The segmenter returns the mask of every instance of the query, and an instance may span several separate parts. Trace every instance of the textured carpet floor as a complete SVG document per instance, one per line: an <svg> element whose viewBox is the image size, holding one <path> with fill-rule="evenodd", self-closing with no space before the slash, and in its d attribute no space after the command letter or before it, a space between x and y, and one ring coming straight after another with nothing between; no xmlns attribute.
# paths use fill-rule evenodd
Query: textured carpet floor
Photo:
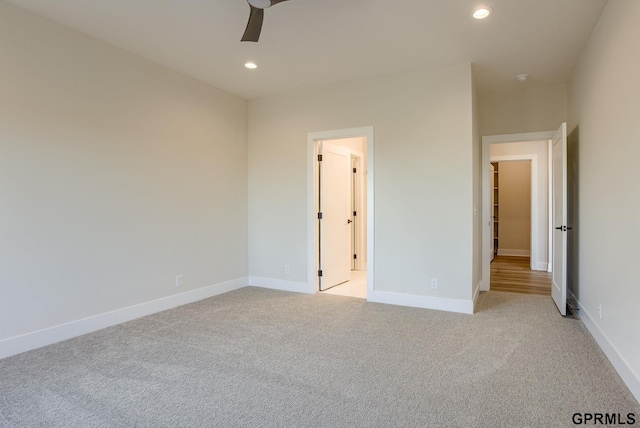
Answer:
<svg viewBox="0 0 640 428"><path fill-rule="evenodd" d="M550 297L493 292L482 293L475 316L370 303L360 299L337 296L296 294L250 287L154 315L0 361L0 427L415 427L573 427L572 416L575 412L632 413L640 417L640 407L580 321L559 316Z"/></svg>

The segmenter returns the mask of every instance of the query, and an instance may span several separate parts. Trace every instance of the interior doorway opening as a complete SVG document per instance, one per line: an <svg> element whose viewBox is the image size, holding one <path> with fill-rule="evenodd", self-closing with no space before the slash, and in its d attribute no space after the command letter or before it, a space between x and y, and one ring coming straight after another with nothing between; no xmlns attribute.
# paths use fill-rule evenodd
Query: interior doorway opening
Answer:
<svg viewBox="0 0 640 428"><path fill-rule="evenodd" d="M373 157L373 128L358 128L309 134L310 174L309 189L310 201L309 232L310 276L309 281L312 291L370 299L373 295Z"/></svg>
<svg viewBox="0 0 640 428"><path fill-rule="evenodd" d="M538 239L537 247L543 246L546 242L537 233L532 226L532 219L541 212L532 208L535 203L532 188L532 182L537 175L533 174L531 160L519 160L497 161L492 159L491 163L492 185L492 216L493 256L500 256L525 257L530 259L533 253L534 240ZM537 270L535 264L530 264L532 270ZM534 195L537 199L539 192L537 188ZM540 199L546 199L544 195L540 195ZM538 218L538 223L543 219ZM545 265L543 270L547 270Z"/></svg>
<svg viewBox="0 0 640 428"><path fill-rule="evenodd" d="M551 187L549 142L554 133L550 132L542 132L483 137L482 147L483 189L483 227L482 284L482 291L489 291L491 282L491 264L496 256L520 257L528 260L527 267L532 272L551 272L550 214L551 203L550 199ZM528 174L529 196L526 205L529 210L529 226L526 232L522 230L522 202L515 201L515 209L520 211L518 216L512 216L510 221L504 222L504 207L500 199L502 185L515 186L509 177L501 177L500 166L509 166L508 171L502 171L502 175L510 171L512 175L516 163L527 162L530 166ZM499 236L515 226L520 227L518 239L501 240ZM513 201L510 208L514 209ZM511 194L515 191L512 187ZM526 237L521 235L527 233Z"/></svg>
<svg viewBox="0 0 640 428"><path fill-rule="evenodd" d="M348 138L317 141L318 163L318 258L319 270L323 273L319 277L319 291L334 294L366 298L366 227L366 179L366 169L361 166L366 164L366 137L361 137Z"/></svg>
<svg viewBox="0 0 640 428"><path fill-rule="evenodd" d="M499 147L512 143L528 143L540 141L542 146L546 145L546 152L541 158L540 166L546 166L546 173L538 175L547 180L546 186L538 184L533 175L536 170L537 156L519 153L515 155L521 157L526 156L532 159L532 226L531 269L543 271L552 272L552 291L551 296L562 316L566 315L566 256L567 232L572 228L567 224L566 207L567 192L566 188L567 176L566 168L567 150L566 123L562 123L558 130L518 134L495 135L482 137L482 202L483 206L481 235L482 253L482 276L481 291L488 291L491 286L491 261L494 257L493 228L491 219L493 207L491 203L492 194L490 171L490 162L497 160L491 150L492 145ZM547 195L541 201L546 203L546 207L539 216L534 211L534 202L539 199L534 196L538 187L546 188ZM544 226L537 227L535 219L546 219ZM546 239L546 245L533 246L539 240ZM538 228L537 239L534 235L534 227Z"/></svg>

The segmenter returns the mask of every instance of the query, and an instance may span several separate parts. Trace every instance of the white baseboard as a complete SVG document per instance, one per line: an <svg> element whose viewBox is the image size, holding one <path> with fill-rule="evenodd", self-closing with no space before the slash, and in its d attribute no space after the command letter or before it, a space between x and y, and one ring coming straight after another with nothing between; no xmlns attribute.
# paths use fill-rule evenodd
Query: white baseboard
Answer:
<svg viewBox="0 0 640 428"><path fill-rule="evenodd" d="M367 300L372 302L430 309L469 314L473 314L474 306L473 300L463 300L426 296L397 293L393 292L379 291L374 290L372 298Z"/></svg>
<svg viewBox="0 0 640 428"><path fill-rule="evenodd" d="M570 297L578 304L579 312L578 314L580 319L594 338L607 357L638 402L640 402L640 377L633 369L628 362L611 342L604 332L600 328L591 315L575 297L569 290Z"/></svg>
<svg viewBox="0 0 640 428"><path fill-rule="evenodd" d="M505 256L530 257L530 250L508 249L500 249L499 247L498 251L498 255Z"/></svg>
<svg viewBox="0 0 640 428"><path fill-rule="evenodd" d="M551 272L549 268L549 264L545 262L538 262L532 269L538 271Z"/></svg>
<svg viewBox="0 0 640 428"><path fill-rule="evenodd" d="M313 290L310 288L309 284L305 282L301 282L277 279L273 278L250 276L249 279L249 285L253 286L284 291L305 293L309 294L313 294Z"/></svg>
<svg viewBox="0 0 640 428"><path fill-rule="evenodd" d="M116 310L55 326L0 341L0 359L45 346L86 334L152 314L201 300L245 287L250 283L248 277L240 278L182 293L169 296Z"/></svg>

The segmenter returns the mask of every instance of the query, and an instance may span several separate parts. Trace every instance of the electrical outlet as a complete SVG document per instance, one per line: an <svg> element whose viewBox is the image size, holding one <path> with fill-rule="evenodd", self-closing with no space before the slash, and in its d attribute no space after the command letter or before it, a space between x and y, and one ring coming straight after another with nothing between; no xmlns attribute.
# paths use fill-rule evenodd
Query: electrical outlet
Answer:
<svg viewBox="0 0 640 428"><path fill-rule="evenodd" d="M431 289L438 289L438 278L431 278Z"/></svg>
<svg viewBox="0 0 640 428"><path fill-rule="evenodd" d="M600 303L598 303L598 310L599 318L602 319L602 304Z"/></svg>
<svg viewBox="0 0 640 428"><path fill-rule="evenodd" d="M291 274L290 273L290 265L285 265L284 268L284 273L287 275Z"/></svg>
<svg viewBox="0 0 640 428"><path fill-rule="evenodd" d="M182 274L176 276L176 287L182 287L184 284L184 279Z"/></svg>

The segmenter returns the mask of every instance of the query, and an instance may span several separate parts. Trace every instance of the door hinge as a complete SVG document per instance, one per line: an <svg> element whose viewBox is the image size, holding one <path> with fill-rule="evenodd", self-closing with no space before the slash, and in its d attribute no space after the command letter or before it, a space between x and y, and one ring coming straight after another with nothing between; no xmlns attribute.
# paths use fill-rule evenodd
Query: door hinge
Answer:
<svg viewBox="0 0 640 428"><path fill-rule="evenodd" d="M356 168L353 168L353 173L356 173Z"/></svg>
<svg viewBox="0 0 640 428"><path fill-rule="evenodd" d="M322 161L322 154L319 154L318 157L318 161Z"/></svg>
<svg viewBox="0 0 640 428"><path fill-rule="evenodd" d="M353 211L353 215L354 217L358 214L357 213L356 211Z"/></svg>
<svg viewBox="0 0 640 428"><path fill-rule="evenodd" d="M321 220L322 218L322 212L319 212L318 215L318 219Z"/></svg>
<svg viewBox="0 0 640 428"><path fill-rule="evenodd" d="M354 260L357 260L357 254L354 254L353 256Z"/></svg>
<svg viewBox="0 0 640 428"><path fill-rule="evenodd" d="M318 270L318 277L322 277L323 275L323 274L322 270Z"/></svg>
<svg viewBox="0 0 640 428"><path fill-rule="evenodd" d="M572 229L572 227L565 226L561 226L559 227L555 227L556 230L560 230L564 232L565 232Z"/></svg>

